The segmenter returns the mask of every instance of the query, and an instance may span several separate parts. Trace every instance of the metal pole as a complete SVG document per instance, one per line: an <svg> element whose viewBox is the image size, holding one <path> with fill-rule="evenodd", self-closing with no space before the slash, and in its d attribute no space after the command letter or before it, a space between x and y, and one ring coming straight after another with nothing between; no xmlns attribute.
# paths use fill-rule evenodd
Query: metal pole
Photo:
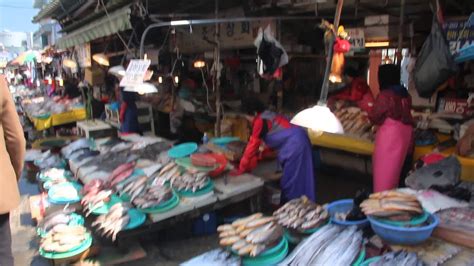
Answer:
<svg viewBox="0 0 474 266"><path fill-rule="evenodd" d="M338 0L336 9L335 14L335 18L333 23L335 32L331 35L331 39L329 43L329 50L328 52L326 65L321 92L320 97L320 99L318 103L320 105L325 105L327 101L327 96L329 88L329 77L332 63L333 53L334 53L333 48L335 41L338 25L339 27L340 18L342 10L343 2L343 0Z"/></svg>
<svg viewBox="0 0 474 266"><path fill-rule="evenodd" d="M397 64L400 65L401 65L403 44L403 32L404 28L403 26L404 24L405 0L401 0L400 19L399 27L398 40L397 59Z"/></svg>
<svg viewBox="0 0 474 266"><path fill-rule="evenodd" d="M220 71L219 67L220 61L220 48L219 33L220 35L219 28L219 23L215 22L215 33L214 40L215 44L214 51L214 64L215 68L214 77L214 87L216 95L216 112L215 135L216 137L220 137L221 133L221 102L220 81L219 77L220 75ZM218 4L219 0L215 0L215 17L217 20L218 14L218 10L219 6Z"/></svg>
<svg viewBox="0 0 474 266"><path fill-rule="evenodd" d="M170 21L166 22L162 22L151 24L145 29L141 37L140 46L140 58L143 58L144 54L144 45L147 34L152 29L163 27L175 26L183 26L196 25L211 24L233 22L249 22L263 20L317 20L319 17L311 16L273 16L271 17L247 17L231 18L209 19L188 20Z"/></svg>

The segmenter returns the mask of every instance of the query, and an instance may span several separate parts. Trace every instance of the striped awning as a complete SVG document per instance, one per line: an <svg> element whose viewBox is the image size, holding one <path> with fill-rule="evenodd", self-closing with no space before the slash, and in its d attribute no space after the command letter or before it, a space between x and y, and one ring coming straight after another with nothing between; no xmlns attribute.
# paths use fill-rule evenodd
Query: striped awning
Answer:
<svg viewBox="0 0 474 266"><path fill-rule="evenodd" d="M118 10L105 15L99 19L77 29L77 30L70 32L66 35L59 39L56 44L57 48L63 49L86 43L96 39L114 34L121 31L127 30L132 28L130 21L130 15L131 11L130 6L126 7Z"/></svg>

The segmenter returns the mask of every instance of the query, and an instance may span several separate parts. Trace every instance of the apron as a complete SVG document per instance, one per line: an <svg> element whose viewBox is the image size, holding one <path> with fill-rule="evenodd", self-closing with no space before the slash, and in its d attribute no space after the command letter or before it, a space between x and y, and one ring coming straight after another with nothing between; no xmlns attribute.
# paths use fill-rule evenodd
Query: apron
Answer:
<svg viewBox="0 0 474 266"><path fill-rule="evenodd" d="M264 142L271 148L278 151L278 160L283 170L283 175L280 184L282 194L281 203L306 195L310 200L315 201L315 178L313 168L312 153L310 141L305 130L299 127L292 127L287 129L282 129L275 132L268 133L264 138Z"/></svg>
<svg viewBox="0 0 474 266"><path fill-rule="evenodd" d="M374 192L378 192L393 189L398 187L401 172L403 164L411 145L413 134L413 127L396 120L389 118L387 118L377 131L375 141L375 147L373 155L373 174L374 178L373 183L373 188Z"/></svg>

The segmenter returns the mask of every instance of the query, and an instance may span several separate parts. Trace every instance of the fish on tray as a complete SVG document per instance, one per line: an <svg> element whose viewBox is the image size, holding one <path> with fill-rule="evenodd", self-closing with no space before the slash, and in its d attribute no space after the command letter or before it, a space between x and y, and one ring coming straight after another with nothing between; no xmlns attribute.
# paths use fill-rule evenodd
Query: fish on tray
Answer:
<svg viewBox="0 0 474 266"><path fill-rule="evenodd" d="M136 207L142 209L151 208L161 204L162 203L168 201L173 196L172 191L169 187L157 185L152 185L154 186L147 187L143 193L136 197L134 199L132 202Z"/></svg>
<svg viewBox="0 0 474 266"><path fill-rule="evenodd" d="M117 235L121 230L125 229L129 222L130 218L128 214L130 207L128 203L117 203L111 207L108 213L98 216L96 220L92 224L93 227L96 227L99 232L102 231L101 235L105 237L110 237L115 242Z"/></svg>
<svg viewBox="0 0 474 266"><path fill-rule="evenodd" d="M404 221L409 220L415 216L419 215L423 213L423 209L420 203L415 196L411 195L401 192L391 190L393 191L387 191L371 194L368 199L367 199L360 204L360 206L365 215L370 215L383 218L400 221Z"/></svg>
<svg viewBox="0 0 474 266"><path fill-rule="evenodd" d="M396 252L392 252L384 254L380 259L376 261L369 264L369 266L387 266L394 265L415 266L422 266L423 262L419 259L416 253L403 251L398 251Z"/></svg>
<svg viewBox="0 0 474 266"><path fill-rule="evenodd" d="M181 174L178 173L172 177L171 176L170 184L174 189L182 191L190 191L195 192L205 187L208 183L210 179L208 175L205 173L200 172L194 173L189 172L185 172Z"/></svg>
<svg viewBox="0 0 474 266"><path fill-rule="evenodd" d="M62 224L58 224L52 228L40 242L40 248L45 251L48 252L63 253L75 248L82 244L87 238L89 234L84 226L80 225L72 225L70 226Z"/></svg>
<svg viewBox="0 0 474 266"><path fill-rule="evenodd" d="M220 245L230 247L241 256L248 256L255 257L259 255L264 251L278 243L283 235L283 229L280 225L276 223L274 217L264 217L260 212L246 217L238 219L231 224L220 225L217 229L219 233Z"/></svg>
<svg viewBox="0 0 474 266"><path fill-rule="evenodd" d="M274 212L273 216L276 218L279 224L286 228L293 229L300 231L304 231L309 229L316 228L326 223L329 218L329 214L325 208L310 201L305 195L300 198L294 199L288 202L280 208Z"/></svg>
<svg viewBox="0 0 474 266"><path fill-rule="evenodd" d="M59 224L63 224L66 225L70 222L71 218L71 214L75 211L75 209L70 207L66 207L66 208L56 211L53 212L45 216L41 222L39 223L37 227L44 232L48 232L50 229Z"/></svg>

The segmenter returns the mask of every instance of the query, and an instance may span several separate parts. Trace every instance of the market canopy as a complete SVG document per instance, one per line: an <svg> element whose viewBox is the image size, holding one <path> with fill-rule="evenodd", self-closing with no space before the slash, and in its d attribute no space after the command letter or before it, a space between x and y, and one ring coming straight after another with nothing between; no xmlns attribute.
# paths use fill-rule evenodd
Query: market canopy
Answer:
<svg viewBox="0 0 474 266"><path fill-rule="evenodd" d="M8 64L13 65L22 65L26 63L27 62L39 61L40 57L41 59L41 54L37 51L30 51L23 52L14 59Z"/></svg>
<svg viewBox="0 0 474 266"><path fill-rule="evenodd" d="M57 45L58 49L63 49L89 42L96 39L114 34L121 31L127 30L132 28L130 21L130 16L131 10L129 6L118 10L111 13L107 16L102 17L102 18L84 26L76 30L69 33L58 40Z"/></svg>

